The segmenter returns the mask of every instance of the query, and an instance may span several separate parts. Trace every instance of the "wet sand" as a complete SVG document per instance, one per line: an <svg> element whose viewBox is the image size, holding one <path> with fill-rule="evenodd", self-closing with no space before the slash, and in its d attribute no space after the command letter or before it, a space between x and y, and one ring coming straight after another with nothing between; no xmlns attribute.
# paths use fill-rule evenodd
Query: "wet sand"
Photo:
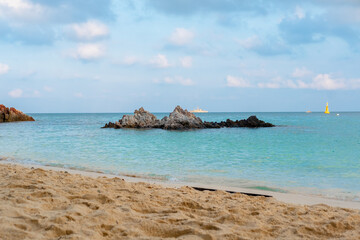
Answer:
<svg viewBox="0 0 360 240"><path fill-rule="evenodd" d="M323 204L312 205L312 206L280 202L275 198L253 197L237 193L232 194L221 191L198 191L188 187L168 187L161 185L142 182L132 182L99 174L77 174L72 171L58 171L42 168L31 168L18 165L0 163L0 239L159 239L168 238L191 239L329 239L333 238L346 239L360 239L360 211L356 209L333 207Z"/></svg>

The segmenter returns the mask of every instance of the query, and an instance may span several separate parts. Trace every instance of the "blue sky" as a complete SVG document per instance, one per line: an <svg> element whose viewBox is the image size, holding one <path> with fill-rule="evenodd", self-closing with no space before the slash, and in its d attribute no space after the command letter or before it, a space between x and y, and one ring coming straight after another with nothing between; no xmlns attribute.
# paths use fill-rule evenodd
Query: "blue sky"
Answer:
<svg viewBox="0 0 360 240"><path fill-rule="evenodd" d="M0 103L18 108L26 112L130 112L141 106L153 112L172 111L177 104L189 109L199 107L212 111L323 111L328 100L332 111L360 111L360 2L356 0L271 1L209 0L127 0L121 1L97 0L0 0Z"/></svg>

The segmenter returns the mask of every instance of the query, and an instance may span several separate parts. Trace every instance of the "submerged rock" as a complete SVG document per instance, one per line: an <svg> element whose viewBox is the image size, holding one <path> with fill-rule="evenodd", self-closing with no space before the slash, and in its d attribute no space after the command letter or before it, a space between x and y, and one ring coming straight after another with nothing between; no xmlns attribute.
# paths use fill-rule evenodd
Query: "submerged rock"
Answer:
<svg viewBox="0 0 360 240"><path fill-rule="evenodd" d="M1 104L0 105L0 123L4 122L8 122L25 121L35 121L32 117L27 115L20 111L14 108L8 108Z"/></svg>
<svg viewBox="0 0 360 240"><path fill-rule="evenodd" d="M260 120L255 116L251 116L247 119L233 121L229 119L228 119L224 122L225 121L218 122L220 123L214 122L204 122L205 126L208 128L217 128L226 127L230 128L239 127L256 128L263 127L274 127L274 125L270 123L267 123L261 120Z"/></svg>
<svg viewBox="0 0 360 240"><path fill-rule="evenodd" d="M114 129L123 128L159 128L167 130L179 130L196 129L211 128L215 128L230 127L228 128L241 127L253 128L264 127L274 127L274 125L260 120L255 116L251 116L247 119L233 121L229 119L225 121L219 122L204 122L198 117L188 111L183 109L178 105L168 117L166 116L160 120L156 118L156 116L147 111L145 111L142 107L138 110L134 110L134 115L124 115L119 121L114 123L110 122L102 128L116 128Z"/></svg>

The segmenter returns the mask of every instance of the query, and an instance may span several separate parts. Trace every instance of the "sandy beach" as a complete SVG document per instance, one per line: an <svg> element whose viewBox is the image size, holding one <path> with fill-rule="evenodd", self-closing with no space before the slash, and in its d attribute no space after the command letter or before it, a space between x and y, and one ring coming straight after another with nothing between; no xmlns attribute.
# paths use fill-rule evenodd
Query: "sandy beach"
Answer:
<svg viewBox="0 0 360 240"><path fill-rule="evenodd" d="M40 168L32 168L11 164L0 164L0 239L159 239L168 238L193 239L360 239L360 210L332 207L322 204L310 206L284 203L273 198L253 197L238 193L232 194L223 191L203 192L187 187L176 188L141 182L129 182L120 178L92 177L79 174L72 174L66 171L45 170Z"/></svg>

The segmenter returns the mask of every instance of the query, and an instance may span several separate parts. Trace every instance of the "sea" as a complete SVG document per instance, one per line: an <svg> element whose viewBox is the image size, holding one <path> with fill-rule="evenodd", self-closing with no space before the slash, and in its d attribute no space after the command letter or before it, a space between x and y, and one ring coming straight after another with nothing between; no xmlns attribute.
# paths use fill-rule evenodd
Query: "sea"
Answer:
<svg viewBox="0 0 360 240"><path fill-rule="evenodd" d="M246 128L231 128L172 131L157 129L101 129L104 123L117 121L126 113L50 114L29 114L37 120L34 122L0 123L0 159L27 164L35 164L101 172L120 175L131 175L143 178L156 179L166 182L183 182L267 190L271 191L299 193L360 202L360 112L341 112L328 114L320 113L280 113L218 112L216 113L196 113L204 121L218 121L244 119L255 114L259 119L275 124L277 127L252 129ZM157 118L161 118L170 113L156 113Z"/></svg>

